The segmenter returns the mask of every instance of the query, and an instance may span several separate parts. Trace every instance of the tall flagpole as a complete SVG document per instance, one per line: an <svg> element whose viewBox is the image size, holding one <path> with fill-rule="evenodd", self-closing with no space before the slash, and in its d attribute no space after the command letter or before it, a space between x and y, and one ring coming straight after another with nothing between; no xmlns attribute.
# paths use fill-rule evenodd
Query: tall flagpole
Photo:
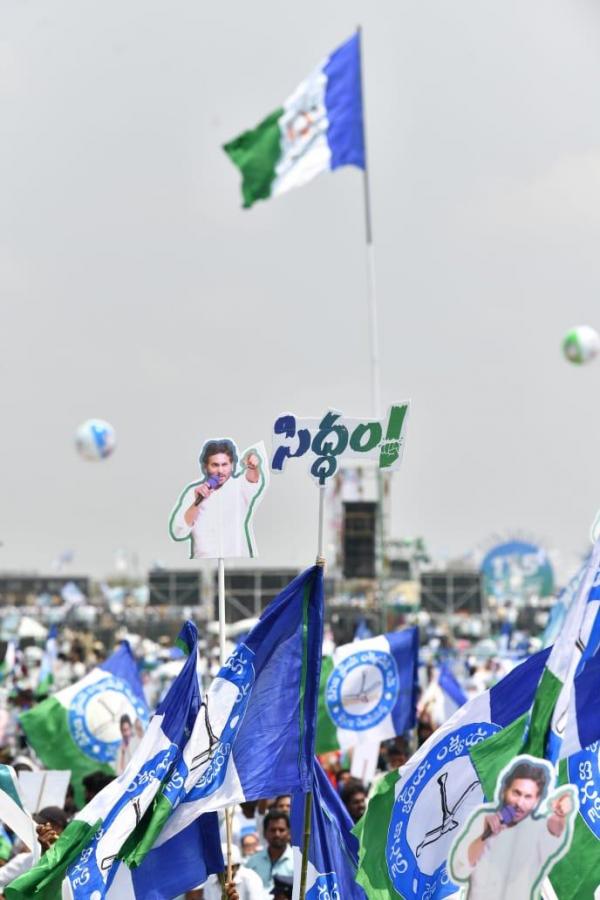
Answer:
<svg viewBox="0 0 600 900"><path fill-rule="evenodd" d="M380 419L382 415L379 340L375 260L372 221L370 179L368 162L364 78L364 67L362 47L362 28L359 24L357 28L359 43L361 98L364 154L363 185L367 268L367 293L370 345L372 412L374 418ZM383 475L378 467L376 472L378 511L376 526L375 553L375 571L381 627L382 634L387 630L387 619L385 605L385 596L383 580L385 565L385 519L384 506L385 500Z"/></svg>
<svg viewBox="0 0 600 900"><path fill-rule="evenodd" d="M362 122L363 126L364 164L363 174L365 229L367 258L367 290L371 364L372 413L376 418L381 418L381 399L379 346L375 267L371 203L370 179L368 163L364 81L364 69L362 47L362 28L359 24L357 29L359 40L360 59Z"/></svg>

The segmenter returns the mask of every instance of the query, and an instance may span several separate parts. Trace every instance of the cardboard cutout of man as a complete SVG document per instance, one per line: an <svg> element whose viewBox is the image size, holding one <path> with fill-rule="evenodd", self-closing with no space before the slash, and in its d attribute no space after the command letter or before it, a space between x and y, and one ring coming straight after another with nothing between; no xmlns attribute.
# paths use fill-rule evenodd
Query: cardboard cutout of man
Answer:
<svg viewBox="0 0 600 900"><path fill-rule="evenodd" d="M519 756L499 776L495 806L487 805L479 808L470 818L454 843L449 857L450 873L454 881L467 884L464 896L472 900L535 900L540 894L541 883L556 861L566 853L572 839L574 820L578 806L576 790L571 784L546 795L554 783L554 772L547 762L527 756Z"/></svg>
<svg viewBox="0 0 600 900"><path fill-rule="evenodd" d="M262 497L267 481L267 471L264 450L261 445L245 451L240 468L237 472L238 452L235 443L228 439L214 439L206 442L202 449L199 460L204 479L186 486L172 514L169 527L171 536L176 541L189 540L191 545L190 559L229 557L255 557L257 553L251 523L251 518L258 502Z"/></svg>

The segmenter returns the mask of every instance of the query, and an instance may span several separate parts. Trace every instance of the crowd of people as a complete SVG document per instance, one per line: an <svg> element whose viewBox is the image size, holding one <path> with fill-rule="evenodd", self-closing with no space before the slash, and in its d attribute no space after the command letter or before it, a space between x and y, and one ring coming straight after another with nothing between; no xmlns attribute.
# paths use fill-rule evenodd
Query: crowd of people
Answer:
<svg viewBox="0 0 600 900"><path fill-rule="evenodd" d="M226 884L227 870L219 876L213 875L185 895L186 900L219 900L225 889L228 900L281 900L292 896L294 868L290 829L291 796L279 796L242 804L230 810L230 842L225 814L220 816L220 831L224 858L231 870L231 881ZM351 773L351 755L337 751L320 756L320 761L326 774L342 801L352 822L357 823L363 815L377 782L386 772L403 766L414 752L442 723L447 713L441 708L436 676L437 667L431 662L421 666L416 729L382 743L375 774L367 785ZM0 763L11 765L18 772L43 768L20 726L19 715L39 702L40 657L25 650L17 650L5 666L0 687ZM97 641L67 633L60 641L53 668L53 691L66 687L81 678L106 656L104 649ZM154 645L149 655L147 644L140 639L137 649L141 678L149 709L154 708L183 664L183 658L166 646ZM33 865L32 848L25 846L4 828L0 837L0 899L7 884ZM63 807L45 807L36 814L38 840L43 851L57 839L77 810L73 790L68 788ZM506 673L506 660L468 658L462 662L461 680L466 692L472 695L485 689ZM123 771L143 736L142 723L129 715L121 715L119 724L122 741L114 766L117 774ZM86 804L112 780L112 776L99 770L85 777L83 784ZM207 653L206 680L218 669L218 659Z"/></svg>
<svg viewBox="0 0 600 900"><path fill-rule="evenodd" d="M231 881L226 883L227 869L220 875L211 875L206 882L187 892L180 900L220 900L224 889L229 900L285 900L292 897L294 869L290 827L291 796L284 795L234 806L228 813L220 816L220 830L224 860L231 866ZM351 775L347 758L340 751L321 756L321 762L331 783L338 793L352 821L356 823L364 815L369 795L369 787ZM17 689L10 705L11 728L5 732L11 736L0 752L0 761L13 767L17 774L26 770L36 771L41 767L19 727L17 712L35 700L29 694ZM56 841L77 811L71 786L67 792L63 807L44 807L36 816L38 841L43 852ZM26 846L4 829L5 841L0 843L0 900L4 900L2 890L15 878L28 870L34 863L32 848ZM376 779L386 771L403 765L409 757L410 747L408 738L401 737L382 744ZM87 805L114 777L99 770L83 778L84 800ZM132 724L129 720L123 729L132 740L138 739ZM228 815L231 839L228 852Z"/></svg>

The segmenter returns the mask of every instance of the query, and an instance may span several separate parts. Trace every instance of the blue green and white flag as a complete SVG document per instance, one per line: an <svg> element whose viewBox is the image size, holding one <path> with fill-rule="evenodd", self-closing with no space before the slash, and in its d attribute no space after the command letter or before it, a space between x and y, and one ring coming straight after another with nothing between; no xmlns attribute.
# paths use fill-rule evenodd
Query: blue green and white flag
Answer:
<svg viewBox="0 0 600 900"><path fill-rule="evenodd" d="M140 864L159 838L164 841L179 833L202 814L222 809L237 803L299 791L306 792L311 788L323 624L323 575L321 567L314 566L297 577L272 602L214 679L201 705L191 736L177 765L157 796L150 816L142 822L136 832L138 842L123 858L132 867Z"/></svg>
<svg viewBox="0 0 600 900"><path fill-rule="evenodd" d="M128 716L132 724L138 720L145 729L149 715L136 661L128 644L124 641L109 658L90 671L83 679L45 699L20 716L20 722L28 742L47 769L70 769L76 802L81 806L84 798L82 780L86 775L100 770L113 775L121 740L120 721L122 716Z"/></svg>
<svg viewBox="0 0 600 900"><path fill-rule="evenodd" d="M597 700L590 701L590 696L600 693L600 666L596 655L599 641L600 603L600 541L598 541L583 573L575 597L568 610L564 625L548 657L530 712L514 722L502 733L494 736L471 752L471 757L487 797L492 799L499 772L516 756L523 753L561 763L559 769L559 785L574 784L578 791L580 809L576 817L572 843L568 853L553 866L548 877L559 900L573 900L594 895L600 881L600 830L590 803L600 782L598 774L598 750L589 748L600 740L600 720Z"/></svg>
<svg viewBox="0 0 600 900"><path fill-rule="evenodd" d="M547 752L550 723L558 727L555 753L563 760L600 738L600 686L598 656L592 657L581 671L577 672L597 617L598 551L597 547L556 645L529 658L497 684L460 708L399 771L383 778L357 830L361 841L359 879L371 900L387 900L391 898L440 900L458 891L448 872L447 859L452 843L475 809L493 796L499 772L515 757L524 752L541 757ZM589 834L589 823L577 822L571 851L553 869L550 877L560 900L594 895L587 893L600 865L597 838ZM590 776L579 789L593 794L594 777L600 789L597 758L594 767L582 767L581 777ZM570 713L556 723L557 701L561 698ZM566 781L572 758L561 764L561 783ZM570 692L567 698L562 695L565 684ZM584 846L587 856L578 852Z"/></svg>
<svg viewBox="0 0 600 900"><path fill-rule="evenodd" d="M197 630L189 621L181 632L185 642L192 650L182 670L172 685L165 699L158 708L124 772L105 787L71 822L55 844L45 853L37 866L11 883L4 893L9 900L22 900L33 897L45 900L60 895L78 900L87 900L92 896L99 900L106 895L118 871L118 858L126 842L147 811L164 781L168 779L188 740L201 704L198 674Z"/></svg>
<svg viewBox="0 0 600 900"><path fill-rule="evenodd" d="M363 818L355 830L360 840L359 870L357 878L364 888L370 900L387 900L399 897L409 900L420 900L424 895L436 900L452 893L457 888L450 882L447 870L447 855L456 831L483 800L483 793L469 755L471 748L503 729L529 710L549 651L543 651L516 668L497 684L464 705L424 743L403 767L386 775L379 783Z"/></svg>
<svg viewBox="0 0 600 900"><path fill-rule="evenodd" d="M419 639L417 627L402 630L336 647L332 657L324 657L321 672L317 737L317 753L348 749L363 741L375 743L400 735L415 725Z"/></svg>
<svg viewBox="0 0 600 900"><path fill-rule="evenodd" d="M224 146L225 151L242 173L243 206L249 207L258 200L276 196L307 183L320 173L348 165L365 168L361 83L360 36L355 34L320 63L279 108L269 115L253 129L244 132Z"/></svg>
<svg viewBox="0 0 600 900"><path fill-rule="evenodd" d="M315 758L311 810L311 829L309 842L306 890L306 900L323 900L327 898L334 900L366 900L365 891L355 880L358 863L358 841L352 832L353 823L339 795L333 788L318 761ZM304 827L305 794L293 794L291 810L291 840L294 856L293 900L299 899Z"/></svg>

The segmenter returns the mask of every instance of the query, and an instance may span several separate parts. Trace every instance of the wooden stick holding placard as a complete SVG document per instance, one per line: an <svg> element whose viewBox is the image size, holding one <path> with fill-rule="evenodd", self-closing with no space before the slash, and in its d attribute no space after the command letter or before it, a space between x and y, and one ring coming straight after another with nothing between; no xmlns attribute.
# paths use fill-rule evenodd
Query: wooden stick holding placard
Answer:
<svg viewBox="0 0 600 900"><path fill-rule="evenodd" d="M305 900L309 849L311 832L312 792L308 792L305 796L303 840L299 900ZM325 499L325 487L323 484L319 489L317 553L316 565L323 568L325 564L324 551L324 521Z"/></svg>
<svg viewBox="0 0 600 900"><path fill-rule="evenodd" d="M218 557L218 599L219 633L220 664L222 668L226 661L226 615L225 592L225 565L223 557ZM228 884L232 879L232 822L233 810L229 806L225 811L227 854L226 853L227 875L226 880Z"/></svg>

